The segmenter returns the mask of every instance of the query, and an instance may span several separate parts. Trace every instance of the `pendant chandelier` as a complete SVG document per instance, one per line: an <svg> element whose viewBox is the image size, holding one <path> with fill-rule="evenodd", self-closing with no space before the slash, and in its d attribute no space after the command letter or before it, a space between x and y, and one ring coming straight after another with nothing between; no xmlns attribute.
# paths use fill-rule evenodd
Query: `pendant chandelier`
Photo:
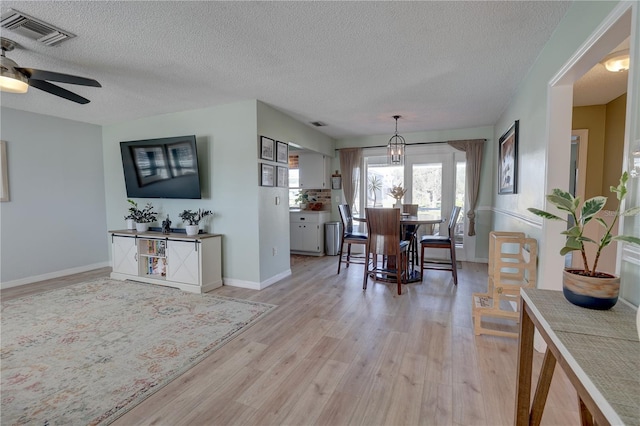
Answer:
<svg viewBox="0 0 640 426"><path fill-rule="evenodd" d="M398 120L402 116L398 115L393 116L396 122L395 129L395 134L390 139L387 146L388 154L388 164L393 165L404 165L405 150L406 146L405 138L398 134L397 124Z"/></svg>

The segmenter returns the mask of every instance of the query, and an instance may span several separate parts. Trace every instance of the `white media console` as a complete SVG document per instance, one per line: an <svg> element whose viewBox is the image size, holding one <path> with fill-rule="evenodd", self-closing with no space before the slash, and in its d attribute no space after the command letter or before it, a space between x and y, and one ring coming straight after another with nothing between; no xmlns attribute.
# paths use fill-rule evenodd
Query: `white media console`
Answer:
<svg viewBox="0 0 640 426"><path fill-rule="evenodd" d="M139 232L132 230L108 231L111 236L113 269L111 278L122 280L131 280L178 288L187 291L197 293L207 292L222 285L221 262L221 244L222 234L199 234L194 236L178 233L163 234L155 231Z"/></svg>

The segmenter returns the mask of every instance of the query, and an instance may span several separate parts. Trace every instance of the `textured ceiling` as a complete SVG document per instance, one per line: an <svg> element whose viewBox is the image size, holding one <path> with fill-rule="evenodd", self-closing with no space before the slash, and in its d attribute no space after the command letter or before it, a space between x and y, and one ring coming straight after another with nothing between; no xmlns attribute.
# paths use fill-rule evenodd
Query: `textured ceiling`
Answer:
<svg viewBox="0 0 640 426"><path fill-rule="evenodd" d="M318 129L334 138L389 133L393 131L393 114L403 115L398 127L401 133L492 125L499 117L571 3L557 1L453 2L238 2L9 1L2 0L1 11L13 8L78 35L73 39L51 48L2 28L2 36L13 39L20 47L6 55L23 67L37 68L95 78L103 88L60 85L92 100L90 104L79 105L32 88L27 95L2 93L0 102L4 106L97 124L109 124L136 118L230 103L256 98L306 123L318 120L329 125Z"/></svg>

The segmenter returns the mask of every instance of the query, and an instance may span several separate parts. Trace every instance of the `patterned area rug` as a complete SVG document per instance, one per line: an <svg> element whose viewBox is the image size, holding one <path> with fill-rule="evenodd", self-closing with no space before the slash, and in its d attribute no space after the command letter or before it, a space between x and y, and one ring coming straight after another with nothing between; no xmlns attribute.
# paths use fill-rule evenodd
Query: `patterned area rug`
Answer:
<svg viewBox="0 0 640 426"><path fill-rule="evenodd" d="M2 302L1 381L1 404L0 419L2 425L27 424L51 425L58 424L108 424L193 366L276 307L272 305L243 300L188 293L174 289L146 284L116 281L105 278L39 294Z"/></svg>

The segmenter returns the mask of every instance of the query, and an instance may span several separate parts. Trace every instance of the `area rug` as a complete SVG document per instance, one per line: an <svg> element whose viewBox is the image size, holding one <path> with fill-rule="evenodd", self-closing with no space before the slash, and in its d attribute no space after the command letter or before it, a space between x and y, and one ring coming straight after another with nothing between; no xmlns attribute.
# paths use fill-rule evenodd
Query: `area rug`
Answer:
<svg viewBox="0 0 640 426"><path fill-rule="evenodd" d="M26 424L43 425L59 425L109 424L219 348L276 307L268 304L202 294L194 294L175 289L147 284L117 281L104 278L31 296L2 302L1 329L1 400L0 423L4 425Z"/></svg>

